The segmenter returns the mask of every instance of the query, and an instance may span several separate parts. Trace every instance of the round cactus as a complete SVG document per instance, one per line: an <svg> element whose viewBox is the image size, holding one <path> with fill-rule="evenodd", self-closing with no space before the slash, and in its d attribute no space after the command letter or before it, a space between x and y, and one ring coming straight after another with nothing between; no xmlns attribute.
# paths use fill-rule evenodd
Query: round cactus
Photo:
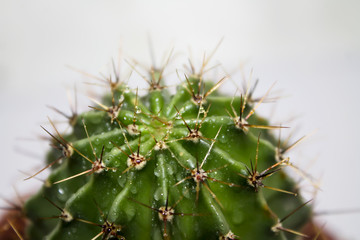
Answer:
<svg viewBox="0 0 360 240"><path fill-rule="evenodd" d="M45 169L52 169L50 174L39 192L26 202L23 210L30 221L26 238L33 239L226 239L290 239L306 235L301 232L302 225L310 220L310 211L298 194L296 185L283 169L292 165L286 155L286 148L281 148L277 138L269 132L274 129L280 130L281 126L270 126L268 121L256 115L255 110L265 100L267 93L259 99L252 98L253 89L249 88L230 96L217 92L228 76L212 81L203 78L208 59L206 59L199 73L191 71L179 77L183 82L176 87L176 91L173 95L164 84L163 73L165 67L158 69L152 68L148 76L142 76L150 83L147 94L140 97L138 89L131 89L118 78L114 81L107 79L109 90L100 101L95 100L89 111L68 117L73 132L65 134L60 133L50 118L51 127L43 127L50 139L53 150L49 153L46 166L28 179L33 178Z"/></svg>

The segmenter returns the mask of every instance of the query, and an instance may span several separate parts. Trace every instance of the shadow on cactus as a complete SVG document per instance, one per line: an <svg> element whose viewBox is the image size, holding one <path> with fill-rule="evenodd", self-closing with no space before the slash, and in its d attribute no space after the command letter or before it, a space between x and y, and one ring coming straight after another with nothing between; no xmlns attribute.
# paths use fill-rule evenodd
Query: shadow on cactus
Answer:
<svg viewBox="0 0 360 240"><path fill-rule="evenodd" d="M281 126L273 126L255 114L256 110L268 96L270 90L259 99L252 99L253 90L251 86L232 97L218 92L228 76L210 81L204 78L212 54L204 60L199 72L190 63L190 71L179 77L182 81L176 88L175 94L171 94L164 82L164 70L169 61L170 57L161 69L151 68L147 76L141 75L149 85L146 95L140 96L138 89L131 89L117 76L104 80L109 90L100 101L93 99L91 110L68 117L72 132L65 134L60 133L50 118L51 127L42 127L50 138L53 149L49 154L46 166L27 179L31 179L46 169L51 169L51 173L40 191L25 203L24 210L30 222L27 232L28 239L221 239L292 239L307 236L299 229L310 220L310 210L298 194L297 186L283 170L292 164L284 151L280 152L277 140L269 131L280 131ZM130 67L139 74L138 65L129 63Z"/></svg>

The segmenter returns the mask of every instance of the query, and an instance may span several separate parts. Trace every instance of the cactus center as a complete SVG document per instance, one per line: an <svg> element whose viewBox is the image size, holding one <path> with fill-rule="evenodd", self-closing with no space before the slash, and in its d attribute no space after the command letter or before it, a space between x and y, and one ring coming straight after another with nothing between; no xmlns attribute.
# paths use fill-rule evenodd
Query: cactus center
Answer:
<svg viewBox="0 0 360 240"><path fill-rule="evenodd" d="M61 148L63 156L68 158L72 156L73 152L73 150L71 146L72 145L66 144L65 146L61 145Z"/></svg>
<svg viewBox="0 0 360 240"><path fill-rule="evenodd" d="M159 212L158 215L160 220L163 221L170 221L168 222L172 221L174 213L175 213L173 208L169 207L168 207L163 206L159 208Z"/></svg>
<svg viewBox="0 0 360 240"><path fill-rule="evenodd" d="M192 99L195 104L200 105L202 104L204 99L203 98L202 96L198 94L199 95L194 95Z"/></svg>
<svg viewBox="0 0 360 240"><path fill-rule="evenodd" d="M120 232L122 228L120 225L117 225L113 223L108 223L110 222L106 221L105 222L102 226L102 232L104 235L102 239L108 239L112 236L117 238L120 239L126 239L120 235Z"/></svg>
<svg viewBox="0 0 360 240"><path fill-rule="evenodd" d="M257 172L253 174L251 174L248 178L248 184L253 187L254 187L257 192L258 187L259 187L263 186L262 179L262 178L258 172Z"/></svg>
<svg viewBox="0 0 360 240"><path fill-rule="evenodd" d="M121 106L115 106L113 107L109 107L108 110L108 114L111 119L111 123L113 123L114 120L118 117L120 110Z"/></svg>
<svg viewBox="0 0 360 240"><path fill-rule="evenodd" d="M131 136L139 134L139 130L138 126L134 124L130 124L127 128L128 131L130 135L133 135Z"/></svg>
<svg viewBox="0 0 360 240"><path fill-rule="evenodd" d="M238 128L244 131L244 132L248 132L249 128L247 126L248 122L243 118L237 117L239 118L235 118L234 120L235 124L235 126Z"/></svg>
<svg viewBox="0 0 360 240"><path fill-rule="evenodd" d="M100 173L106 168L103 162L101 161L95 161L93 164L92 170L94 171L92 172L99 173Z"/></svg>
<svg viewBox="0 0 360 240"><path fill-rule="evenodd" d="M142 155L138 154L132 153L127 160L127 166L129 167L133 167L138 170L141 170L146 164L146 160Z"/></svg>
<svg viewBox="0 0 360 240"><path fill-rule="evenodd" d="M193 142L197 143L199 139L202 135L200 131L196 129L194 129L190 131L188 136L187 137L187 138L192 140Z"/></svg>
<svg viewBox="0 0 360 240"><path fill-rule="evenodd" d="M73 219L72 215L67 211L65 210L63 210L60 216L60 218L64 220L66 222L71 222Z"/></svg>
<svg viewBox="0 0 360 240"><path fill-rule="evenodd" d="M219 237L219 240L232 240L236 239L236 235L232 232L230 230L226 235L222 236Z"/></svg>
<svg viewBox="0 0 360 240"><path fill-rule="evenodd" d="M196 168L191 171L191 176L194 180L196 182L202 182L206 180L208 176L207 177L207 173L202 169L198 169Z"/></svg>
<svg viewBox="0 0 360 240"><path fill-rule="evenodd" d="M158 151L159 150L166 149L167 147L167 146L163 140L161 140L157 142L154 149Z"/></svg>

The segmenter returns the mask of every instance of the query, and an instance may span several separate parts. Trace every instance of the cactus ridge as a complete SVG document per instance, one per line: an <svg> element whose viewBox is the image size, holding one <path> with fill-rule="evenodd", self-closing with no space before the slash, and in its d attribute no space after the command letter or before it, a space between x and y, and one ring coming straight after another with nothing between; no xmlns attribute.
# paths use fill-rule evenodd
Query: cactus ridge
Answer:
<svg viewBox="0 0 360 240"><path fill-rule="evenodd" d="M72 117L54 109L68 119L73 131L68 134L60 134L51 118L49 121L54 132L42 126L50 137L53 150L49 153L47 165L27 179L33 178L46 169L51 169L51 173L40 191L25 204L25 212L31 223L28 229L29 239L226 239L292 239L298 236L306 236L298 230L309 220L309 208L305 207L293 181L283 170L287 166L294 166L285 154L303 139L283 149L269 131L286 127L269 125L267 121L254 113L268 96L272 87L259 99L253 99L252 95L257 83L252 88L248 87L244 93L233 97L221 94L218 90L228 77L223 77L214 84L203 79L213 52L204 60L199 73L195 74L194 65L190 64L191 73L184 74L184 81L177 86L175 94L171 95L166 86L162 85L165 67L169 64L172 50L163 67L158 70L153 66L146 77L142 74L133 63L128 63L149 85L147 94L139 97L138 88L131 90L120 78L115 70L115 81L105 80L110 90L101 100L91 99L95 106L90 106L91 110L78 114L72 108ZM279 219L278 215L285 215L291 212L292 218Z"/></svg>

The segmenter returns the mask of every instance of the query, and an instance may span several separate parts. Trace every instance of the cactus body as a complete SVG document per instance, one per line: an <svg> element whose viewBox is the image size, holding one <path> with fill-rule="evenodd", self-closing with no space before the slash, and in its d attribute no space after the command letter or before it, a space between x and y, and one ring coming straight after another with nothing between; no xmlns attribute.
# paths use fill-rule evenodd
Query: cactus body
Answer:
<svg viewBox="0 0 360 240"><path fill-rule="evenodd" d="M49 153L48 162L51 172L42 189L25 204L25 212L31 223L28 229L29 239L191 239L294 239L298 234L287 233L284 229L298 230L308 219L309 212L307 208L301 208L285 221L280 220L303 203L301 198L292 194L296 192L295 185L283 170L288 162L279 152L276 139L268 131L268 122L252 112L259 102L252 102L248 94L234 97L218 93L218 89L225 79L218 80L216 84L207 82L203 84L202 76L193 74L176 88L176 93L172 95L162 85L162 71L154 71L151 75L150 88L145 96L138 96L137 91L128 89L124 83L110 83L111 91L104 96L101 102L94 104L93 109L75 116L71 120L73 131L69 134L60 134L54 125L44 129L49 134L54 149ZM271 190L264 187L276 188L285 192Z"/></svg>

